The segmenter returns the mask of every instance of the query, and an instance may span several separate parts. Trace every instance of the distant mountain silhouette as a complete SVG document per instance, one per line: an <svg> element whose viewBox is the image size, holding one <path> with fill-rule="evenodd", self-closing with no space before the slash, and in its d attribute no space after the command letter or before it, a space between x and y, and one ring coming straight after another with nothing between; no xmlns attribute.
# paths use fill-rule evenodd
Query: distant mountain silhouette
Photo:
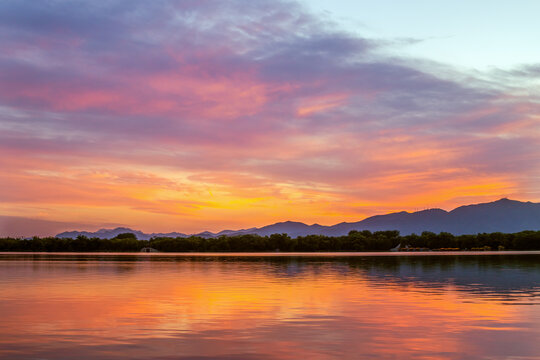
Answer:
<svg viewBox="0 0 540 360"><path fill-rule="evenodd" d="M244 234L257 234L263 236L278 233L286 233L293 237L309 235L318 235L339 236L348 234L352 230L367 230L372 231L399 230L402 235L414 233L420 234L424 231L438 232L448 232L456 235L498 232L511 233L526 230L540 230L540 203L522 202L504 198L494 202L462 206L448 212L441 209L431 209L410 213L406 211L369 217L359 222L348 223L344 222L331 226L325 226L317 224L309 225L299 222L288 221L257 228L238 230L225 230L218 233L213 233L206 231L195 235L209 238L224 235L230 236ZM138 239L149 239L153 237L183 237L190 236L182 233L156 233L148 234L127 228L118 228L114 229L102 229L96 232L82 232L74 231L61 233L56 236L74 238L81 234L88 237L112 238L121 233L131 232L135 234Z"/></svg>
<svg viewBox="0 0 540 360"><path fill-rule="evenodd" d="M138 230L133 230L129 228L123 227L119 227L114 229L101 229L95 232L81 231L73 231L63 232L55 236L61 238L75 238L80 235L85 236L90 238L93 237L104 239L108 239L113 238L123 233L133 233L140 240L147 240L153 237L186 237L190 235L175 232L169 233L155 233L147 234L142 232Z"/></svg>

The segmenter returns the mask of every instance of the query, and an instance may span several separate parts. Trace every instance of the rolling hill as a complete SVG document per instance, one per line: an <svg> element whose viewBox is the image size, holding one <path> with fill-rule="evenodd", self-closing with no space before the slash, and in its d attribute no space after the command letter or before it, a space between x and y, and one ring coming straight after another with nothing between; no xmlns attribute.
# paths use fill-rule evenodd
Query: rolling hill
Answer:
<svg viewBox="0 0 540 360"><path fill-rule="evenodd" d="M455 235L498 232L511 233L526 230L540 230L540 203L522 202L504 198L493 202L461 206L449 212L441 209L432 209L409 213L404 211L382 215L373 216L357 222L345 222L330 226L326 226L317 224L309 225L299 222L287 221L273 224L262 227L238 230L226 230L216 233L206 231L193 235L211 238L223 235L231 236L243 234L257 234L263 236L278 233L286 233L293 237L317 234L332 236L346 235L350 230L367 230L371 231L394 230L399 230L402 235L414 233L420 234L424 231L438 232L448 232ZM153 233L149 234L123 227L112 229L102 229L95 232L77 231L64 232L55 236L60 237L72 238L82 235L89 237L112 238L121 233L131 232L135 234L138 239L149 239L153 237L185 237L190 235L179 233Z"/></svg>

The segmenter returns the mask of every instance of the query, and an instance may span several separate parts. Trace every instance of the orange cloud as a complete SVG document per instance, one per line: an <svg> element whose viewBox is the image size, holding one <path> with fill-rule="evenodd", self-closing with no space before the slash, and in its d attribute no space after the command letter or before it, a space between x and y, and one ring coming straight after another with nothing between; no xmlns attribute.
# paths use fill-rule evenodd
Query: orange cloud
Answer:
<svg viewBox="0 0 540 360"><path fill-rule="evenodd" d="M347 94L334 94L330 95L327 95L316 97L309 98L302 101L301 105L297 108L297 116L302 117L309 116L314 114L328 110L341 106L346 103L348 96Z"/></svg>

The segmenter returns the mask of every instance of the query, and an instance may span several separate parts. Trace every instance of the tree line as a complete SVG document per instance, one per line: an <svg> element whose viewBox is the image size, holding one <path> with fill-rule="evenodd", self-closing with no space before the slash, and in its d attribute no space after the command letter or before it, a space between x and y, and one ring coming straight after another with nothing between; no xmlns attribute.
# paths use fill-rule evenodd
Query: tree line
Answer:
<svg viewBox="0 0 540 360"><path fill-rule="evenodd" d="M121 234L111 239L89 238L85 236L78 236L77 238L35 237L27 239L11 238L0 238L0 251L41 252L137 252L146 247L152 248L162 252L271 252L275 251L290 252L387 251L401 243L401 249L421 250L540 250L540 231L524 231L516 233L482 233L474 235L455 235L444 232L438 234L426 231L419 235L415 234L401 236L398 231L353 231L344 236L309 235L292 238L286 234L274 234L267 236L252 234L207 238L196 236L171 238L158 237L147 240L138 240L134 234L130 233Z"/></svg>

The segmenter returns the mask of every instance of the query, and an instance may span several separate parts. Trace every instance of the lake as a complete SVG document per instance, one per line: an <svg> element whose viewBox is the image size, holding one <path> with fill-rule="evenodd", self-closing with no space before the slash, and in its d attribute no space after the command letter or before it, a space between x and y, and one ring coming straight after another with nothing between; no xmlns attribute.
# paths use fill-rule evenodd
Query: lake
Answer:
<svg viewBox="0 0 540 360"><path fill-rule="evenodd" d="M0 359L345 359L540 359L540 252L500 252L495 253L379 253L313 254L90 254L0 253Z"/></svg>

